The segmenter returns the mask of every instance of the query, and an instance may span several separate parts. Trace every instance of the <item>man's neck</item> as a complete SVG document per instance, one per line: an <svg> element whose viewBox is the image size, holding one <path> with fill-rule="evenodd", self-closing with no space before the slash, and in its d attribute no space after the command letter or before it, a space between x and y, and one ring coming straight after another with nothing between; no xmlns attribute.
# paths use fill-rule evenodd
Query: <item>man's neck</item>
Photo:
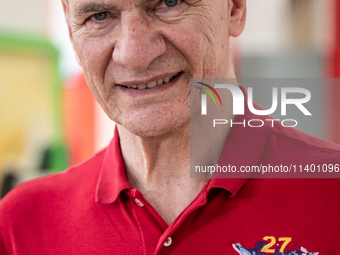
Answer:
<svg viewBox="0 0 340 255"><path fill-rule="evenodd" d="M189 169L190 159L190 127L189 126L181 128L171 133L165 134L160 137L141 137L133 134L121 126L118 126L122 155L128 180L133 186L141 191L143 190L147 191L151 187L161 185L169 186L173 180L183 179L188 176L188 172L183 169Z"/></svg>
<svg viewBox="0 0 340 255"><path fill-rule="evenodd" d="M136 136L121 126L118 126L123 161L125 166L127 179L130 185L140 191L144 197L154 208L169 226L173 221L191 202L195 198L206 182L201 179L190 179L190 127L188 123L188 127L184 127L171 134L167 134L161 137L142 137Z"/></svg>
<svg viewBox="0 0 340 255"><path fill-rule="evenodd" d="M154 208L169 226L173 221L197 196L211 176L203 176L203 178L190 178L190 166L200 165L212 165L217 163L230 129L230 127L226 125L218 127L212 132L206 132L211 129L211 123L206 121L203 123L199 118L191 117L191 124L187 123L179 128L160 137L142 137L135 135L123 127L119 125L118 126L122 156L125 167L127 179L130 185L140 191L144 197ZM222 114L227 118L233 118L231 111L232 107L224 107L226 108L215 113L210 114L209 119L213 118Z"/></svg>

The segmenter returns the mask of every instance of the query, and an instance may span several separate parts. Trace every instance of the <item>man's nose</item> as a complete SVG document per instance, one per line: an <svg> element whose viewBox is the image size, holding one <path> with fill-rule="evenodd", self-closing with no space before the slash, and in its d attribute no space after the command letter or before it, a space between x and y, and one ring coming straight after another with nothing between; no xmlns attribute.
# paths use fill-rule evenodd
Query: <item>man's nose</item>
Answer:
<svg viewBox="0 0 340 255"><path fill-rule="evenodd" d="M147 69L152 61L166 52L166 44L163 37L153 21L149 21L143 17L141 13L136 13L132 12L128 13L122 14L119 34L116 41L112 56L114 62L118 64L123 65L129 69L135 71L141 71Z"/></svg>

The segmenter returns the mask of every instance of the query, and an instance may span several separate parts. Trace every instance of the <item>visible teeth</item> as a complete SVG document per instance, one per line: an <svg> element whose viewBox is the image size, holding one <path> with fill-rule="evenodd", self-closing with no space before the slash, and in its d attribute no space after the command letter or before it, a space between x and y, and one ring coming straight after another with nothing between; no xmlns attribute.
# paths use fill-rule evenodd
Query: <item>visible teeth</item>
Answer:
<svg viewBox="0 0 340 255"><path fill-rule="evenodd" d="M171 81L177 77L178 75L177 73L176 75L162 79L160 79L147 83L135 85L131 85L125 86L128 88L140 89L153 88L164 83L167 83Z"/></svg>
<svg viewBox="0 0 340 255"><path fill-rule="evenodd" d="M147 85L148 84L138 84L138 89L146 89Z"/></svg>
<svg viewBox="0 0 340 255"><path fill-rule="evenodd" d="M153 81L148 83L147 82L147 87L150 88L156 87L157 83L157 81Z"/></svg>

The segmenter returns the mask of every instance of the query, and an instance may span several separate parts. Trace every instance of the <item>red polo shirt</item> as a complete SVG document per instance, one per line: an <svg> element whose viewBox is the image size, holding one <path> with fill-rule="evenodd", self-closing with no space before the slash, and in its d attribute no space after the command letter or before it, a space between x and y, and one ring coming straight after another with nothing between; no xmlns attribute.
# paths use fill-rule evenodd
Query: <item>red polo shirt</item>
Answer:
<svg viewBox="0 0 340 255"><path fill-rule="evenodd" d="M226 254L230 255L298 254L318 254L323 255L340 254L340 183L339 179L211 179L203 188L195 200L168 226L146 200L140 192L130 186L126 179L119 143L119 136L116 128L114 137L108 147L87 161L64 172L35 180L20 185L5 197L0 204L0 254L31 255L89 254L93 255L122 254ZM298 158L306 164L316 158L320 161L328 164L340 163L340 150L338 146L310 136L298 131L281 127L248 129L240 125L232 128L220 158L221 162L227 162L232 165L282 164L285 160ZM250 119L254 117L248 110L243 118Z"/></svg>

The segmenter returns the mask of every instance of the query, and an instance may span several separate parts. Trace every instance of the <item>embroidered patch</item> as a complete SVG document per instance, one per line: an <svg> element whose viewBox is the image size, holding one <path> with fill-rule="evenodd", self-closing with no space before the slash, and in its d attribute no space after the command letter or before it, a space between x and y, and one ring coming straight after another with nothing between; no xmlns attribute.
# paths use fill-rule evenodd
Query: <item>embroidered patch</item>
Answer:
<svg viewBox="0 0 340 255"><path fill-rule="evenodd" d="M232 244L233 248L241 255L265 255L269 254L278 255L318 255L320 252L309 252L308 250L294 242L294 243L289 250L288 245L292 239L291 237L280 237L277 244L276 238L272 236L266 236L262 239L265 241L259 241L255 243L255 248L247 249L242 245L240 243Z"/></svg>

